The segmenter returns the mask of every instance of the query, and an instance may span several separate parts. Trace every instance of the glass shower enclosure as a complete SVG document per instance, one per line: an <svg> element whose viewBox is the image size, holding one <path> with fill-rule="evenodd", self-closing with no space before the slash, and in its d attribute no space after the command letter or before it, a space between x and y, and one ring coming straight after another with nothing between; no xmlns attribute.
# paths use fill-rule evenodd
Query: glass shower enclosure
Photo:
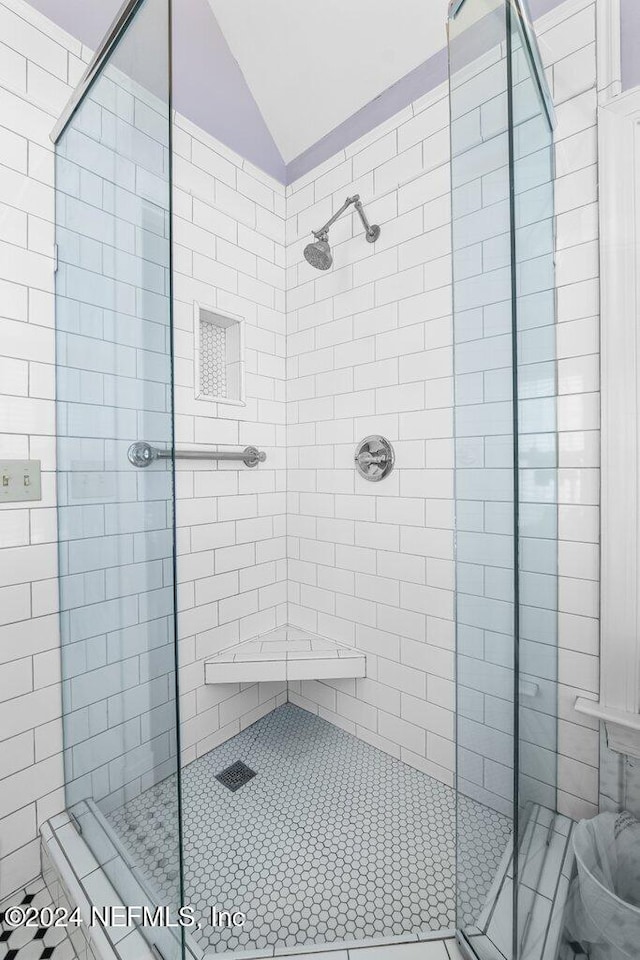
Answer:
<svg viewBox="0 0 640 960"><path fill-rule="evenodd" d="M171 0L132 0L124 6L56 130L56 301L58 508L66 807L121 903L177 908L184 902L180 795L174 462L171 454L151 470L131 469L132 446L141 439L162 450L173 451ZM455 907L458 938L464 956L481 960L552 960L547 950L553 901L546 858L562 828L557 824L557 470L553 171L553 110L524 0L454 0L449 11L455 423L457 814ZM166 960L184 955L184 937L173 928L147 927L143 932ZM496 849L503 851L498 871L482 869L484 861L495 862ZM147 803L145 829L140 825L140 799ZM128 819L128 805L135 803L139 815Z"/></svg>
<svg viewBox="0 0 640 960"><path fill-rule="evenodd" d="M457 805L457 920L459 943L468 957L547 958L555 888L561 871L549 879L549 862L564 842L565 827L557 818L557 467L553 137L553 107L527 9L519 0L459 0L451 5L449 25L454 321L456 533ZM509 836L497 875L486 875L484 889L470 882L488 824L498 819Z"/></svg>
<svg viewBox="0 0 640 960"><path fill-rule="evenodd" d="M156 900L154 870L163 862L163 904L176 911L182 900L181 890L175 592L174 490L172 459L152 472L132 469L127 457L130 446L141 437L161 447L173 448L171 281L171 163L170 6L167 0L147 0L125 6L56 131L56 312L58 512L65 783L67 808L121 902L149 906ZM146 833L132 846L126 805L146 791L149 803ZM148 931L167 960L181 953L180 937L168 928ZM161 802L149 787L159 782L167 784Z"/></svg>

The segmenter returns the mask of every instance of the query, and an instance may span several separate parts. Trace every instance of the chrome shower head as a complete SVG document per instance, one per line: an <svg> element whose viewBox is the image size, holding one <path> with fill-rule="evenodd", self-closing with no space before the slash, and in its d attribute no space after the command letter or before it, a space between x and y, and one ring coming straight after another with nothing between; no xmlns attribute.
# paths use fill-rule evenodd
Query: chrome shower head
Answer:
<svg viewBox="0 0 640 960"><path fill-rule="evenodd" d="M313 231L315 241L307 245L304 250L304 257L312 267L324 271L330 269L333 263L333 257L328 240L328 230L352 204L358 213L364 227L366 240L370 243L375 243L380 235L381 229L378 225L371 225L366 216L359 195L347 198L343 205L319 231Z"/></svg>
<svg viewBox="0 0 640 960"><path fill-rule="evenodd" d="M307 245L304 250L304 256L308 263L313 267L320 270L328 270L332 266L333 260L330 245L326 237L322 237L317 240Z"/></svg>

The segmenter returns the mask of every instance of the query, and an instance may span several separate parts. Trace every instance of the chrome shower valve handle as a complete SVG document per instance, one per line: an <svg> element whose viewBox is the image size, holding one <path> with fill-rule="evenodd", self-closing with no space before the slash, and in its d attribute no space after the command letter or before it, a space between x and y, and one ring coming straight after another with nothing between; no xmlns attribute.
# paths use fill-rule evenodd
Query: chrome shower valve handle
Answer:
<svg viewBox="0 0 640 960"><path fill-rule="evenodd" d="M385 438L379 435L372 435L361 441L356 448L354 459L358 473L365 479L372 482L379 482L389 475L393 469L395 462L395 452L390 442Z"/></svg>

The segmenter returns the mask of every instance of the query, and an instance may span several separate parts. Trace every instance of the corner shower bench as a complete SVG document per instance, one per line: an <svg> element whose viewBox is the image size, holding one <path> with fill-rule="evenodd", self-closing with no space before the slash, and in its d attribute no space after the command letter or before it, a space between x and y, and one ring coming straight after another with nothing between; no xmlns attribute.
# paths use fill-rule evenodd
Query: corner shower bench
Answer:
<svg viewBox="0 0 640 960"><path fill-rule="evenodd" d="M205 661L205 683L211 684L287 680L356 678L366 676L366 657L362 652L341 643L311 634L299 628L285 626L256 638L243 641L227 648Z"/></svg>

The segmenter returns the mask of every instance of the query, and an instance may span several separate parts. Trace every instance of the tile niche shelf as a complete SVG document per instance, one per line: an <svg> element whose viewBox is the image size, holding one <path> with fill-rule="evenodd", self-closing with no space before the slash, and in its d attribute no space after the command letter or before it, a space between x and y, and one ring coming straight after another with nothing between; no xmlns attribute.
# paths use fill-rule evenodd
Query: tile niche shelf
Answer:
<svg viewBox="0 0 640 960"><path fill-rule="evenodd" d="M227 648L205 662L205 683L211 684L287 680L357 678L366 676L366 656L360 651L326 638L316 636L298 628L288 626L279 628L257 638L246 640Z"/></svg>
<svg viewBox="0 0 640 960"><path fill-rule="evenodd" d="M214 401L220 403L244 406L244 364L243 323L242 318L223 314L203 306L196 302L195 309L196 334L195 341L195 371L196 399Z"/></svg>

